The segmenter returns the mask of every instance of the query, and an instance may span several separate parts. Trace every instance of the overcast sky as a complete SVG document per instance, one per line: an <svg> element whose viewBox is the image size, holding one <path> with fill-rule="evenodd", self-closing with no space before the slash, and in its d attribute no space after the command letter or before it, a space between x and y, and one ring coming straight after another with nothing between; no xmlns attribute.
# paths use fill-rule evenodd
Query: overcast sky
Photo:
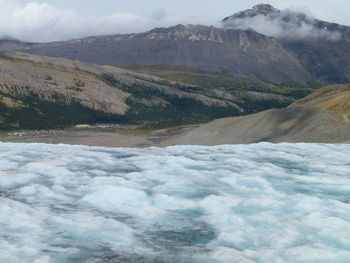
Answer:
<svg viewBox="0 0 350 263"><path fill-rule="evenodd" d="M218 25L220 19L239 11L249 8L263 1L252 0L145 0L27 0L0 0L0 37L9 36L22 40L40 42L71 39L92 35L139 32L145 31L158 26L169 26L181 23L186 24L190 23L195 24ZM289 8L302 9L320 19L350 25L350 18L349 14L350 6L350 0L335 0L331 1L319 0L266 0L265 3L269 3L280 9Z"/></svg>

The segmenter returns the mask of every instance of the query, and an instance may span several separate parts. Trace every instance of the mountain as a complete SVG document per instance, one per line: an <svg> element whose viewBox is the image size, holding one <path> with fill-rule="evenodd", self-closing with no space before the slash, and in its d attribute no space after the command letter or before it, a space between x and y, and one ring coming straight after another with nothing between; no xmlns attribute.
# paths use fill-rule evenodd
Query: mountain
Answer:
<svg viewBox="0 0 350 263"><path fill-rule="evenodd" d="M313 77L327 83L350 83L350 27L319 20L305 13L293 10L279 10L270 5L262 4L223 19L222 24L224 28L231 28L244 30L250 29L275 38L283 47L286 51L294 56Z"/></svg>
<svg viewBox="0 0 350 263"><path fill-rule="evenodd" d="M289 81L304 83L312 78L295 57L286 51L279 42L272 38L249 30L226 29L196 25L179 25L168 28L157 28L148 32L136 34L116 35L93 37L68 41L40 44L32 44L16 49L27 53L78 60L91 63L117 65L154 65L158 64L183 65L194 67L211 72L223 72L232 76L278 83Z"/></svg>
<svg viewBox="0 0 350 263"><path fill-rule="evenodd" d="M276 107L283 107L294 101L299 90L285 87L278 87L279 92L275 92L274 85L257 82L244 83L230 78L230 85L226 87L214 88L212 86L196 85L182 81L174 81L147 74L138 73L112 66L99 65L65 59L47 57L22 53L4 53L0 54L0 129L42 129L66 127L83 123L134 123L149 127L164 127L192 123L206 122L216 118L241 115Z"/></svg>
<svg viewBox="0 0 350 263"><path fill-rule="evenodd" d="M283 109L273 109L246 116L220 119L211 122L191 131L175 142L177 144L192 144L207 145L230 144L252 143L261 142L311 142L334 143L350 143L350 85L336 85L325 87Z"/></svg>
<svg viewBox="0 0 350 263"><path fill-rule="evenodd" d="M345 26L320 20L302 12L293 10L279 10L270 5L262 4L222 19L222 28L218 28L199 25L179 25L167 28L156 28L147 32L135 34L124 34L89 37L81 39L40 44L17 41L9 39L0 41L0 51L19 51L33 54L77 60L95 64L126 65L162 65L177 66L182 65L211 73L221 73L235 77L280 84L288 82L305 83L311 80L316 80L326 83L350 83L350 27Z"/></svg>
<svg viewBox="0 0 350 263"><path fill-rule="evenodd" d="M281 11L267 5L259 5L251 9L241 12L223 20L224 29L198 25L179 25L167 28L159 28L143 33L92 37L67 41L37 44L11 39L0 39L0 129L41 129L65 127L81 123L113 122L118 123L136 123L148 128L172 126L193 123L201 123L224 117L245 115L270 109L284 107L320 88L320 81L335 83L347 82L350 76L349 27L329 23L312 18L308 15L289 10ZM265 112L245 118L237 118L249 124L240 124L243 130L237 140L257 141L269 138L280 140L269 131L279 128L279 120L297 116L290 123L318 120L312 127L322 127L333 118L342 121L342 117L319 107L308 110L303 106ZM265 26L281 26L286 34L263 35L256 22ZM265 137L257 137L255 126L268 133ZM240 29L239 23L248 23L250 27ZM250 118L267 122L258 124ZM301 34L302 30L314 34ZM223 134L221 139L230 138ZM12 53L19 50L26 53ZM216 129L222 129L215 124ZM276 119L274 123L268 121Z"/></svg>
<svg viewBox="0 0 350 263"><path fill-rule="evenodd" d="M317 79L326 83L346 83L350 82L350 41L341 39L334 41L323 39L303 39L297 40L279 39L281 44L289 53L294 55L309 73Z"/></svg>
<svg viewBox="0 0 350 263"><path fill-rule="evenodd" d="M20 41L15 39L7 38L2 38L4 39L0 39L0 52L3 51L13 51L21 49L25 49L28 46L32 44Z"/></svg>
<svg viewBox="0 0 350 263"><path fill-rule="evenodd" d="M341 39L350 40L350 27L345 26L338 24L319 20L305 13L295 10L288 9L284 10L279 10L268 4L259 4L250 9L245 10L223 19L222 23L225 28L238 28L244 30L251 28L263 34L279 38L288 38L297 39L308 38L325 39L333 41Z"/></svg>

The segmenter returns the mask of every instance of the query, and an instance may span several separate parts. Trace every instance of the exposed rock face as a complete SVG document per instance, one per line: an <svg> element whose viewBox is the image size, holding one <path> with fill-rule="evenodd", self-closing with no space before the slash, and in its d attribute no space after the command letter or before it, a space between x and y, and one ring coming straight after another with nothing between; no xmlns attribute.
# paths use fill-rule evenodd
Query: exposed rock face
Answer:
<svg viewBox="0 0 350 263"><path fill-rule="evenodd" d="M233 15L222 20L223 27L227 28L242 29L246 29L251 28L263 34L274 37L279 41L286 51L295 56L304 67L311 75L320 80L329 83L348 83L350 79L350 27L319 20L301 12L290 10L278 10L269 5L258 5L250 9L246 10Z"/></svg>
<svg viewBox="0 0 350 263"><path fill-rule="evenodd" d="M274 109L246 116L221 119L216 120L191 131L176 142L178 144L192 144L207 145L230 144L265 142L312 142L335 143L350 143L350 124L349 120L350 112L350 88L346 85L333 86L326 87L284 109Z"/></svg>
<svg viewBox="0 0 350 263"><path fill-rule="evenodd" d="M116 35L87 38L69 41L44 44L28 45L23 51L29 53L57 57L62 57L91 63L121 65L141 64L146 65L158 64L185 65L200 68L206 70L219 72L223 71L234 76L264 80L272 82L282 82L288 80L293 80L297 82L303 82L308 80L312 77L303 68L295 57L286 52L276 40L253 31L248 31L225 29L196 25L179 25L168 28L157 28L148 32L139 34Z"/></svg>

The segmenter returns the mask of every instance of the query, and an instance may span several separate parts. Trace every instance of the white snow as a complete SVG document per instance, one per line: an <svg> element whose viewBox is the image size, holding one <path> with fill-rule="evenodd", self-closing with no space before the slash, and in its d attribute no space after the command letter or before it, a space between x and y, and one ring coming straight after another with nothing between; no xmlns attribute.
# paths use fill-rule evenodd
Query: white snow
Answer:
<svg viewBox="0 0 350 263"><path fill-rule="evenodd" d="M349 262L350 256L350 145L312 144L280 144L228 145L211 147L193 146L181 146L162 148L128 149L124 148L95 148L82 146L0 143L0 262L51 262L261 262L265 263L284 262Z"/></svg>

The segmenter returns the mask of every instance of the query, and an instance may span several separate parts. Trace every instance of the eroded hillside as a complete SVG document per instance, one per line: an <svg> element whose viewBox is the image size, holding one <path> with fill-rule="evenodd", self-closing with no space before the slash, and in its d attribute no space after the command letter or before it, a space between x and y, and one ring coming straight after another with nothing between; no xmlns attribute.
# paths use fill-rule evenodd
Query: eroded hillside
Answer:
<svg viewBox="0 0 350 263"><path fill-rule="evenodd" d="M271 91L263 90L252 91L248 89L244 90L238 86L229 88L225 87L219 89L197 83L186 84L192 81L177 81L130 71L112 66L95 65L66 59L52 58L21 53L2 53L0 59L0 108L1 114L0 125L1 129L37 129L62 127L82 123L111 122L138 123L148 127L162 127L190 123L197 123L209 121L216 118L241 115L274 107L283 107L292 102L294 98L286 94L275 94Z"/></svg>
<svg viewBox="0 0 350 263"><path fill-rule="evenodd" d="M206 145L251 143L260 142L311 142L334 143L350 143L350 124L349 120L350 106L350 85L336 85L325 87L285 108L281 109L273 109L245 116L219 119L204 125L191 131L178 140L175 144L195 144Z"/></svg>

